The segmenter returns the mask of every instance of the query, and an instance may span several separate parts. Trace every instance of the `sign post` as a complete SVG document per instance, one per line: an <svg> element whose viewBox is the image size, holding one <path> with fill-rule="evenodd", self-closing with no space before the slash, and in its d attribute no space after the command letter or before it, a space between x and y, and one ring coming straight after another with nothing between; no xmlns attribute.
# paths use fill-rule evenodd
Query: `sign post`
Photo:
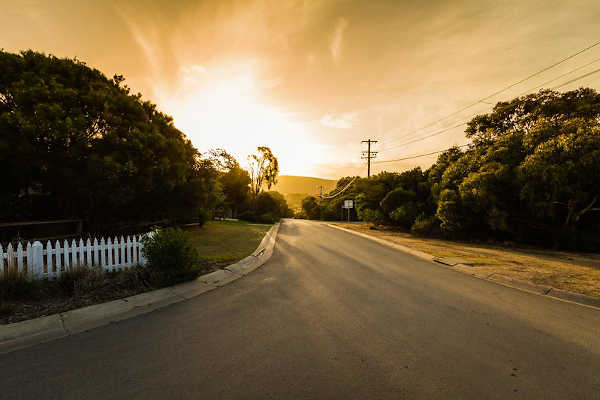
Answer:
<svg viewBox="0 0 600 400"><path fill-rule="evenodd" d="M354 208L353 200L351 199L347 200L344 200L343 207L343 209L347 209L348 210L347 219L348 223L350 220L350 209Z"/></svg>

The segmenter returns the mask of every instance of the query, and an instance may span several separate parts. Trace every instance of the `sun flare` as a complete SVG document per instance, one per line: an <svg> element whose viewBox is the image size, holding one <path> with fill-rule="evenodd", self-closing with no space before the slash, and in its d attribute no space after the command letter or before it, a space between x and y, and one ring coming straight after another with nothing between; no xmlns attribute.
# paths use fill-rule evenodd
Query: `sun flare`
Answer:
<svg viewBox="0 0 600 400"><path fill-rule="evenodd" d="M290 174L305 174L311 172L304 156L310 153L312 160L324 153L311 140L307 123L295 121L292 113L283 111L265 101L261 96L261 87L251 72L245 71L224 75L210 72L205 67L193 66L183 68L179 86L174 96L166 97L159 102L168 113L173 116L175 125L186 134L200 151L205 151L211 148L222 147L222 143L228 143L228 151L244 164L248 154L253 153L257 146L268 145L282 161L282 170Z"/></svg>

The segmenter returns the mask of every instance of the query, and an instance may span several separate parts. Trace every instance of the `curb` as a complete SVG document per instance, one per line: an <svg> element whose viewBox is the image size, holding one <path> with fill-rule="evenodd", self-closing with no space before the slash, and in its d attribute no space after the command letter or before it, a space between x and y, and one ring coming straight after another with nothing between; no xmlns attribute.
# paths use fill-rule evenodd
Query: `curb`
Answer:
<svg viewBox="0 0 600 400"><path fill-rule="evenodd" d="M271 257L279 229L279 221L268 231L255 251L249 256L236 263L222 269L200 276L196 280L108 302L72 310L65 312L0 326L0 355L17 350L89 330L115 322L127 319L196 297L201 294L210 291L239 279L261 266Z"/></svg>
<svg viewBox="0 0 600 400"><path fill-rule="evenodd" d="M592 297L577 293L570 292L545 285L541 285L496 274L482 274L472 270L471 266L463 264L457 264L453 266L446 266L434 261L435 257L426 253L398 244L366 234L327 223L327 226L348 232L396 249L433 263L438 266L448 268L461 273L467 274L479 279L515 289L553 298L557 300L564 301L600 310L600 298Z"/></svg>

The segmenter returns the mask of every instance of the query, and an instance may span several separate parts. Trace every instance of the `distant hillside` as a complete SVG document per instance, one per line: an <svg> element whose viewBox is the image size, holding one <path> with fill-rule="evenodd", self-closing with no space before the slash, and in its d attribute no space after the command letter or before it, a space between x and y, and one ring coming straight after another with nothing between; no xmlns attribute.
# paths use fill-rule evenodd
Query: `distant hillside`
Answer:
<svg viewBox="0 0 600 400"><path fill-rule="evenodd" d="M281 175L277 177L278 183L271 188L270 190L279 192L285 195L287 194L300 193L306 193L312 195L319 194L319 186L322 185L324 193L334 189L337 181L333 180L310 177Z"/></svg>
<svg viewBox="0 0 600 400"><path fill-rule="evenodd" d="M337 180L333 180L310 177L280 175L282 176L278 176L278 183L272 187L270 190L279 192L284 195L290 208L295 209L299 209L301 206L301 201L306 197L319 194L320 190L319 186L323 185L323 193L326 193L335 188Z"/></svg>

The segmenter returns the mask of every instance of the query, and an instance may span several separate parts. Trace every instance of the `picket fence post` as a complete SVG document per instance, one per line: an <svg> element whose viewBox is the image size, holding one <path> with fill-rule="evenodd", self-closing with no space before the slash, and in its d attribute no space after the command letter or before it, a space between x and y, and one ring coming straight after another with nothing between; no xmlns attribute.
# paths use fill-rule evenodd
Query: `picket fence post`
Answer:
<svg viewBox="0 0 600 400"><path fill-rule="evenodd" d="M4 274L5 273L4 266L4 254L2 245L0 243L0 275Z"/></svg>
<svg viewBox="0 0 600 400"><path fill-rule="evenodd" d="M48 239L46 246L46 253L47 277L50 278L54 276L55 276L53 270L52 256L53 250L50 242Z"/></svg>
<svg viewBox="0 0 600 400"><path fill-rule="evenodd" d="M6 250L7 258L7 271L9 271L13 270L14 266L14 253L12 245L12 243L9 243L7 247L7 252Z"/></svg>
<svg viewBox="0 0 600 400"><path fill-rule="evenodd" d="M17 246L17 265L18 273L23 273L23 247L21 243L19 242ZM1 268L1 264L0 266Z"/></svg>
<svg viewBox="0 0 600 400"><path fill-rule="evenodd" d="M41 242L35 241L32 246L32 279L39 279L43 272L43 246Z"/></svg>
<svg viewBox="0 0 600 400"><path fill-rule="evenodd" d="M56 275L54 276L58 277L62 274L61 267L61 248L58 239L55 243L55 251L56 271Z"/></svg>

